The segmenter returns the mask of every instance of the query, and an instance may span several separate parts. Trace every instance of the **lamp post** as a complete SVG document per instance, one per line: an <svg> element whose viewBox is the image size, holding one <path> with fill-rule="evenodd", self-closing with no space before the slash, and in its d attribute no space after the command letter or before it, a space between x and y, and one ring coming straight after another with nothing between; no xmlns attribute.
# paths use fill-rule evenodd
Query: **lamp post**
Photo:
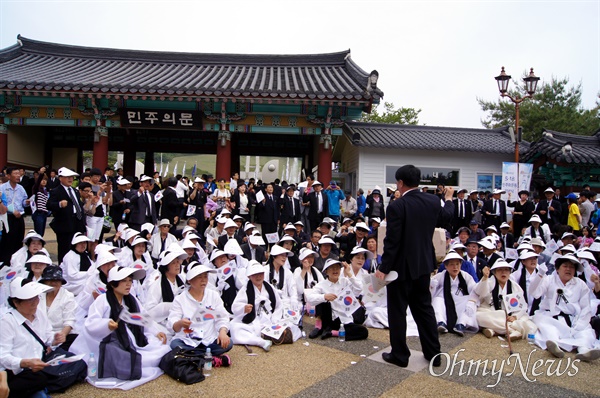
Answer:
<svg viewBox="0 0 600 398"><path fill-rule="evenodd" d="M515 110L516 114L515 121L515 161L518 165L519 161L519 111L521 102L528 98L532 98L536 90L538 81L541 79L535 76L532 67L528 76L523 79L525 81L527 94L521 98L511 96L508 92L508 85L512 76L506 74L504 66L503 68L502 66L500 75L495 78L497 82L501 97L508 97L515 105Z"/></svg>

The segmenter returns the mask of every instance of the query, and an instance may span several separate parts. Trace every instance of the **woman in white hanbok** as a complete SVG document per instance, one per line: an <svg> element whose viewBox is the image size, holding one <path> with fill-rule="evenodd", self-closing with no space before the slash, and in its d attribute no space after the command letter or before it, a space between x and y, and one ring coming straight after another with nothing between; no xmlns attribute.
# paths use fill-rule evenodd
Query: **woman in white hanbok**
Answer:
<svg viewBox="0 0 600 398"><path fill-rule="evenodd" d="M67 282L67 286L64 288L76 296L80 294L84 287L89 274L89 269L94 267L91 259L87 250L87 244L92 241L83 234L78 232L74 236L71 242L71 249L64 257L60 266L63 271L64 277ZM95 247L98 248L100 244Z"/></svg>

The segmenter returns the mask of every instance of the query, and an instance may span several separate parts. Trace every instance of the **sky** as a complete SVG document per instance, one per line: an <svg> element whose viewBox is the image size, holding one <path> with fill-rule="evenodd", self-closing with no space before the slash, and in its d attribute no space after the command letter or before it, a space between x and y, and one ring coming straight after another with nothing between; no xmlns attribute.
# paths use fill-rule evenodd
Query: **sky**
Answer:
<svg viewBox="0 0 600 398"><path fill-rule="evenodd" d="M377 69L380 77L378 85L385 93L384 100L399 106L421 109L419 120L422 125L480 128L484 114L476 99L497 100L499 95L495 78L503 65L513 78L520 78L531 66L544 83L554 77L569 77L571 84L582 83L584 108L592 108L600 92L600 1L391 1L362 0L250 1L217 0L175 1L56 1L0 0L0 48L15 45L18 34L31 39L75 45L145 50L215 53L299 54L336 52L351 49L352 59L367 72Z"/></svg>

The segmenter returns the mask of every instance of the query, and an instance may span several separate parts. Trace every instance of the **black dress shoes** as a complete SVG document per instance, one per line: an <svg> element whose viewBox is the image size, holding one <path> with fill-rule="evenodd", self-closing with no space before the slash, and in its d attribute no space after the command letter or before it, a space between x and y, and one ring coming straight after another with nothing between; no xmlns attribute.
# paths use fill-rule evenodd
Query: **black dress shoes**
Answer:
<svg viewBox="0 0 600 398"><path fill-rule="evenodd" d="M315 328L310 332L309 337L310 339L314 339L321 335L322 331L323 330L319 328Z"/></svg>
<svg viewBox="0 0 600 398"><path fill-rule="evenodd" d="M397 366L402 367L404 368L408 366L408 361L404 362L401 361L397 359L390 353L382 353L382 357L384 361Z"/></svg>

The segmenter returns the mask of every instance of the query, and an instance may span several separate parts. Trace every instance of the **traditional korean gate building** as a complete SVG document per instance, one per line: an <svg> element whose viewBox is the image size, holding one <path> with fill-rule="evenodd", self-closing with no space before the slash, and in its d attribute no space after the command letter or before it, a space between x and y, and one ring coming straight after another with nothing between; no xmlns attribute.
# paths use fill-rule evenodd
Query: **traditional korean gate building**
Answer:
<svg viewBox="0 0 600 398"><path fill-rule="evenodd" d="M277 55L208 54L141 51L73 46L37 41L18 36L16 44L0 51L0 166L7 164L35 168L48 164L81 169L83 150L93 150L93 167L106 168L109 151L123 151L125 173L133 174L136 152L145 152L145 173L154 171L154 152L169 152L217 154L216 177L228 177L239 168L239 155L281 156L302 157L304 168L311 170L318 166L318 178L327 181L331 178L332 136L341 135L344 122L358 119L363 111L369 112L383 94L376 86L377 72L370 75L353 62L348 51L327 54Z"/></svg>

